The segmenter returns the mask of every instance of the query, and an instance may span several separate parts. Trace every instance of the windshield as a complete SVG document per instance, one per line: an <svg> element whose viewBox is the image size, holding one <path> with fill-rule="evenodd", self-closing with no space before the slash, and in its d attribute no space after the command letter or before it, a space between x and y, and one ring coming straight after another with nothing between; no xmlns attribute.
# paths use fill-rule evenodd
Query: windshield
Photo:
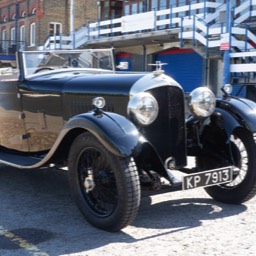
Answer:
<svg viewBox="0 0 256 256"><path fill-rule="evenodd" d="M86 49L84 50L74 50L66 51L62 50L56 51L26 51L22 53L24 72L25 77L35 74L42 71L56 70L65 68L80 69L99 69L112 70L114 69L113 62L112 51L111 49L97 50Z"/></svg>

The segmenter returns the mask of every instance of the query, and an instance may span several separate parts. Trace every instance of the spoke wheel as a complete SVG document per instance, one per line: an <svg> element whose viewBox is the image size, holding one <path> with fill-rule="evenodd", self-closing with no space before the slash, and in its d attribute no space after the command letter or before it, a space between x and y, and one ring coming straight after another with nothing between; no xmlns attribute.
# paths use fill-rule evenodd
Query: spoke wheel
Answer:
<svg viewBox="0 0 256 256"><path fill-rule="evenodd" d="M244 129L236 129L231 136L230 141L230 148L225 151L229 152L230 163L223 163L216 161L214 163L213 159L203 158L197 158L197 163L201 169L212 169L229 165L234 165L237 169L234 175L234 179L230 183L213 186L204 188L205 190L210 196L218 201L229 203L236 203L234 204L242 203L250 199L255 196L256 192L256 157L255 159L256 145L254 139L251 133Z"/></svg>
<svg viewBox="0 0 256 256"><path fill-rule="evenodd" d="M231 148L234 165L239 169L238 173L234 175L234 178L232 182L225 184L220 185L220 186L228 189L229 188L231 189L236 187L240 185L244 180L245 179L248 172L249 161L248 157L248 153L244 143L241 139L240 137L232 135L230 141L231 139Z"/></svg>
<svg viewBox="0 0 256 256"><path fill-rule="evenodd" d="M107 160L105 155L100 151L96 148L89 147L84 149L81 153L79 159L78 166L79 184L84 197L91 211L92 211L100 217L105 217L111 215L114 211L118 202L116 180L113 171L111 170L111 166Z"/></svg>
<svg viewBox="0 0 256 256"><path fill-rule="evenodd" d="M79 208L87 220L93 225L99 228L109 231L118 231L132 222L136 215L140 204L140 187L137 169L133 159L129 158L119 158L108 151L95 137L88 133L83 133L73 142L69 156L69 175L71 187L71 191Z"/></svg>

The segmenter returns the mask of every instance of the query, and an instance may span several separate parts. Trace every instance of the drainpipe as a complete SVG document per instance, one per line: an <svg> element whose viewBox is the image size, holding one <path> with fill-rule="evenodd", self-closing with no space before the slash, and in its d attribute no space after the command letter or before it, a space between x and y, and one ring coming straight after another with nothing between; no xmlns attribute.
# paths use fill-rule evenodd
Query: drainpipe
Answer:
<svg viewBox="0 0 256 256"><path fill-rule="evenodd" d="M70 34L72 38L73 44L73 49L75 48L74 45L75 47L75 42L74 27L74 0L70 0Z"/></svg>
<svg viewBox="0 0 256 256"><path fill-rule="evenodd" d="M223 79L223 85L231 83L230 82L230 56L231 38L231 28L230 5L230 0L227 0L226 3L226 30L225 32L229 34L229 45L228 49L224 51L223 61L224 61Z"/></svg>
<svg viewBox="0 0 256 256"><path fill-rule="evenodd" d="M147 50L145 45L143 45L143 71L145 72L147 69Z"/></svg>
<svg viewBox="0 0 256 256"><path fill-rule="evenodd" d="M97 17L98 21L101 20L101 1L97 1Z"/></svg>
<svg viewBox="0 0 256 256"><path fill-rule="evenodd" d="M18 49L18 39L19 41L18 34L18 27L19 11L19 4L17 0L16 0L15 9L15 15L16 13L15 18L15 44L17 48L15 49Z"/></svg>

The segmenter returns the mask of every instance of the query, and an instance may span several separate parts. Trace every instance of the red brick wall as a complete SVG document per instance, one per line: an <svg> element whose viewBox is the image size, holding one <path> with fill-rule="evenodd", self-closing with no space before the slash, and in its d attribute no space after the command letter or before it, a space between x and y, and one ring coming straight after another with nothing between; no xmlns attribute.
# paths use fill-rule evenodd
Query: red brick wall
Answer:
<svg viewBox="0 0 256 256"><path fill-rule="evenodd" d="M26 40L26 44L29 50L35 49L37 47L29 47L30 37L30 33L29 28L31 23L36 23L36 46L40 46L43 45L49 34L49 25L51 22L58 23L62 23L62 31L63 35L68 35L70 31L70 4L71 0L18 0L20 13L19 17L18 26L25 25ZM83 24L87 24L89 20L97 20L97 1L93 0L73 0L74 4L74 29L76 30L80 28ZM16 0L2 0L0 3L0 40L2 40L1 36L1 32L4 28L6 31L7 40L10 39L10 29L15 26L15 20L12 20L12 14L16 12L16 5L15 7ZM3 18L6 14L8 18L7 22L3 22ZM24 10L26 11L26 17L21 17L21 15ZM33 9L37 10L37 14L32 14Z"/></svg>

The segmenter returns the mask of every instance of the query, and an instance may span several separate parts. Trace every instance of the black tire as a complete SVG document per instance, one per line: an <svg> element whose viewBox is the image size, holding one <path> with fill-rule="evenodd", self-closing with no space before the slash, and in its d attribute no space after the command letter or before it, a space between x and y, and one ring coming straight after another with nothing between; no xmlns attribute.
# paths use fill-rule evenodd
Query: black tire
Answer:
<svg viewBox="0 0 256 256"><path fill-rule="evenodd" d="M71 191L79 208L89 223L100 229L112 232L117 232L131 223L136 216L140 203L140 186L138 173L135 163L132 158L119 158L110 152L91 134L85 132L76 138L72 145L69 156L68 164L69 168L69 178L71 187Z"/></svg>
<svg viewBox="0 0 256 256"><path fill-rule="evenodd" d="M232 155L235 166L239 168L239 173L234 176L234 180L227 184L218 185L216 186L206 187L205 190L211 197L218 201L228 203L239 204L249 200L250 199L255 196L256 192L256 145L252 134L248 131L244 129L236 129L233 133L231 137L231 145ZM222 167L218 164L214 167L208 159L201 159L197 162L200 166L200 162L204 162L204 168L212 169L215 168ZM222 164L223 167L228 164Z"/></svg>

